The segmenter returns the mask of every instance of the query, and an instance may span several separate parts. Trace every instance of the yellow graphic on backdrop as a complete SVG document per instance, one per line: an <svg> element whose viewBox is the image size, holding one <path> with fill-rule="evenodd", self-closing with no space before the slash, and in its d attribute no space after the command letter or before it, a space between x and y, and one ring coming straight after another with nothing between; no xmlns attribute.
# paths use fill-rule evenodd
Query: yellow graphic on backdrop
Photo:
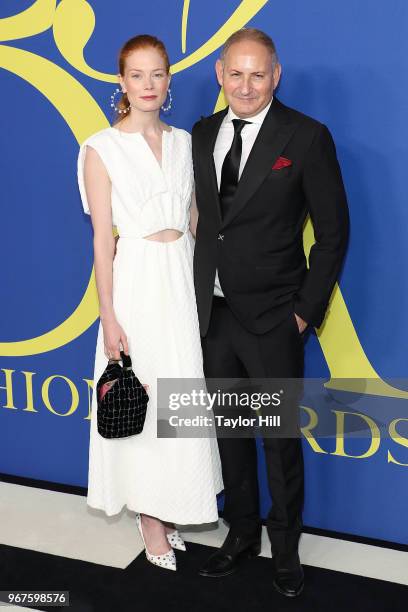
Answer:
<svg viewBox="0 0 408 612"><path fill-rule="evenodd" d="M92 6L84 0L63 0L56 6L56 0L37 0L29 8L14 16L0 19L0 41L14 40L38 34L52 27L55 42L62 55L75 69L97 80L116 83L116 75L101 72L89 66L84 58L84 50L95 29L96 19ZM66 122L79 144L95 132L108 126L108 121L91 94L69 73L43 57L17 48L0 45L0 66L28 82L50 101ZM332 377L336 382L328 385L338 387L341 378L355 379L361 385L361 379L365 379L364 388L355 389L351 380L346 386L341 382L341 389L402 398L408 397L408 393L390 386L381 379L369 361L358 338L339 287L337 284L331 300L330 313L318 334L319 340ZM72 341L86 331L99 316L94 271L93 267L88 284L79 305L66 320L54 329L42 335L21 341L0 343L0 355L19 356L38 354L56 349ZM267 4L268 0L243 0L231 16L207 42L171 67L172 74L188 69L218 49L234 31L244 26ZM181 29L181 42L183 54L187 47L187 30L190 0L184 0ZM313 229L309 219L304 232L305 249L308 254L314 241ZM224 95L220 92L216 105L216 111L225 106Z"/></svg>
<svg viewBox="0 0 408 612"><path fill-rule="evenodd" d="M52 26L56 5L56 0L38 0L27 9L15 15L0 20L0 40L3 41L19 39L33 36L41 33L47 30Z"/></svg>
<svg viewBox="0 0 408 612"><path fill-rule="evenodd" d="M57 46L63 56L74 68L87 75L96 79L108 82L117 83L117 75L100 72L89 66L84 57L84 49L94 31L96 21L93 9L86 0L62 0L56 9L53 27L54 38ZM219 48L233 32L245 26L269 0L243 0L231 16L225 23L205 44L188 56L170 67L172 74L185 70L202 60ZM189 1L185 0L182 18L182 48L185 49L186 43ZM75 30L75 36L71 35Z"/></svg>

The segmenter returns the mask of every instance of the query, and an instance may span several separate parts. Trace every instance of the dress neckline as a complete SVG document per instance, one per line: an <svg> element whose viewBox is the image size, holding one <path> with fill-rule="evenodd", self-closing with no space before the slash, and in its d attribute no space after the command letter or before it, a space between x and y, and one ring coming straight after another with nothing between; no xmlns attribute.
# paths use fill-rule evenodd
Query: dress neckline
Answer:
<svg viewBox="0 0 408 612"><path fill-rule="evenodd" d="M144 138L141 132L140 131L132 132L126 132L118 129L111 125L108 129L112 130L122 136L126 136L133 137L138 135L143 137ZM174 131L174 127L170 125L171 129L172 130L162 130L162 134L172 134Z"/></svg>
<svg viewBox="0 0 408 612"><path fill-rule="evenodd" d="M133 138L137 135L139 137L147 148L151 155L161 172L164 172L165 152L166 150L164 134L171 135L174 133L174 127L170 126L172 130L163 130L162 133L161 159L161 164L158 160L152 149L148 143L146 139L141 132L124 132L112 126L108 129L112 130L122 137L123 136Z"/></svg>

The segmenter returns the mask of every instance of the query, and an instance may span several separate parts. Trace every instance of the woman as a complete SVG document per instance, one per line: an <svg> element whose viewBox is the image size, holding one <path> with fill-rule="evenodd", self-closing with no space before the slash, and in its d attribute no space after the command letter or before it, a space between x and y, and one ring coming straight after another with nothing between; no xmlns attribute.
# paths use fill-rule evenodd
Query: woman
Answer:
<svg viewBox="0 0 408 612"><path fill-rule="evenodd" d="M94 388L107 364L107 358L120 359L120 347L131 356L134 371L149 391L149 401L146 421L142 434L122 439L104 439L97 433L96 410L96 393L93 394L90 439L88 505L104 510L108 516L116 514L125 506L136 512L137 523L144 542L148 560L156 565L176 570L176 561L173 548L186 549L174 525L207 523L218 520L216 495L222 488L221 470L216 440L212 438L190 439L157 439L157 378L203 378L201 347L193 283L192 261L195 208L191 206L193 186L190 134L181 129L168 126L159 119L160 110L169 93L170 76L168 55L162 42L151 36L143 35L130 39L120 51L118 77L123 94L116 108L120 114L114 125L91 136L81 146L78 161L78 178L84 211L91 215L94 233L94 260L100 311L100 322L95 357ZM117 227L119 236L116 253L112 225Z"/></svg>

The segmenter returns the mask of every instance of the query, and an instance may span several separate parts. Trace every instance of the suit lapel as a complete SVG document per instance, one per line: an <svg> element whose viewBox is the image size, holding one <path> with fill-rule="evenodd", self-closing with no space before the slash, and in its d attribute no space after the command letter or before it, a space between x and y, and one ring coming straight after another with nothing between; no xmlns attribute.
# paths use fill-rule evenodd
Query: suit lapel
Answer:
<svg viewBox="0 0 408 612"><path fill-rule="evenodd" d="M298 125L286 111L284 106L275 98L264 120L244 168L231 207L222 222L222 227L226 226L240 212L260 186L270 172L274 163L287 144Z"/></svg>
<svg viewBox="0 0 408 612"><path fill-rule="evenodd" d="M228 107L221 112L208 118L205 125L203 127L204 131L202 144L204 152L204 161L206 177L206 182L209 189L209 193L213 196L209 199L215 203L216 213L220 223L222 219L217 180L216 172L213 155L214 147L221 124L228 111Z"/></svg>

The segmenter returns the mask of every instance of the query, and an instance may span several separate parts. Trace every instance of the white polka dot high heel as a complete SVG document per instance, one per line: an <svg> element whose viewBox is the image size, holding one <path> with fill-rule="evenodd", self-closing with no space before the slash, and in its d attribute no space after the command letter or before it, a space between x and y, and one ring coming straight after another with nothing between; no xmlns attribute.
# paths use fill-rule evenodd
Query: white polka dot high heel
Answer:
<svg viewBox="0 0 408 612"><path fill-rule="evenodd" d="M184 542L177 529L170 533L167 533L167 538L169 542L173 549L179 550L182 551L186 551L186 547Z"/></svg>
<svg viewBox="0 0 408 612"><path fill-rule="evenodd" d="M173 549L162 555L153 555L148 552L144 538L142 528L141 519L141 515L138 513L136 513L136 523L140 533L145 549L146 558L153 564L162 567L166 569L175 570L177 569L176 564L176 559L175 554Z"/></svg>

